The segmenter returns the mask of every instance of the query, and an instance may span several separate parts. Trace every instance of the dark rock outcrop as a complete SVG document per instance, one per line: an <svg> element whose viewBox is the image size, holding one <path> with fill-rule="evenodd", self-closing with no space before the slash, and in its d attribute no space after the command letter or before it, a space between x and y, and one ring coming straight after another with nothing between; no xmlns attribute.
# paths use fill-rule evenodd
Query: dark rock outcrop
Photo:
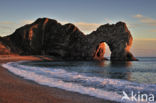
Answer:
<svg viewBox="0 0 156 103"><path fill-rule="evenodd" d="M34 23L26 25L18 29L12 34L8 36L4 37L0 37L0 46L3 45L3 50L8 50L8 54L13 53L21 55L51 55L62 58L62 59L67 60L90 60L97 59L101 60L104 56L105 50L105 46L100 46L100 43L106 43L108 44L111 51L111 60L118 60L123 61L132 60L136 60L130 52L130 47L132 43L132 36L129 31L125 23L121 22L119 22L116 24L110 25L108 24L100 26L96 31L94 31L89 35L84 35L77 27L72 24L68 24L62 25L55 20L50 19L46 18L38 18Z"/></svg>

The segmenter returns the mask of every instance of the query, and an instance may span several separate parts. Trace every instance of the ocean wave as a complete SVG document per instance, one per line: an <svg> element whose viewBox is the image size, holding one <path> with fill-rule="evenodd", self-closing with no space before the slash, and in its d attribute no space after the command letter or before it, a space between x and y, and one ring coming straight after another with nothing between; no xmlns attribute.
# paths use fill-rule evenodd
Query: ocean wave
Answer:
<svg viewBox="0 0 156 103"><path fill-rule="evenodd" d="M21 64L24 62L26 62L27 61L23 61L21 62L11 62L1 65L4 67L9 70L9 71L26 79L32 80L42 85L45 85L51 87L55 87L63 89L74 92L77 92L82 94L86 94L91 96L95 96L95 97L113 101L122 102L121 100L123 96L123 91L125 91L129 94L133 91L144 93L152 93L155 95L154 93L156 93L156 85L154 84L141 84L124 80L119 79L101 78L103 77L89 76L85 75L84 73L72 72L67 71L62 68L56 69L57 68L43 67L39 67L24 65ZM132 103L132 101L126 101L126 103Z"/></svg>

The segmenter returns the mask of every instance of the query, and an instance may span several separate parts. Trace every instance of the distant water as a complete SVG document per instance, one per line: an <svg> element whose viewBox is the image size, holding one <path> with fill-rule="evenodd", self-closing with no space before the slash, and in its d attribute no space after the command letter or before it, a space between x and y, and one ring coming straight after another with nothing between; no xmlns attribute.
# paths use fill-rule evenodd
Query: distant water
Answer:
<svg viewBox="0 0 156 103"><path fill-rule="evenodd" d="M123 62L113 63L109 61L100 62L90 61L91 62L86 61L64 62L40 62L30 61L10 62L2 65L6 68L11 72L15 74L25 78L26 79L32 80L40 84L64 89L69 91L78 92L82 94L85 94L108 100L122 102L121 99L123 96L123 91L125 91L130 96L132 91L136 93L137 95L142 94L154 94L156 100L156 58L142 58L144 57L138 59L141 61L125 62ZM130 103L133 101L126 101L126 103Z"/></svg>

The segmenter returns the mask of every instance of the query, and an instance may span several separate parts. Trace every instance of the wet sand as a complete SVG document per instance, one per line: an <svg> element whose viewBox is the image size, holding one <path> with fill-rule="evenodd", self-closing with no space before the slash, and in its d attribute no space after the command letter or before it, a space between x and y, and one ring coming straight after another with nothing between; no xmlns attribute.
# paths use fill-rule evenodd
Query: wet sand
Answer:
<svg viewBox="0 0 156 103"><path fill-rule="evenodd" d="M5 55L7 56L0 56L0 103L115 103L101 99L96 98L91 96L79 94L80 93L71 92L56 88L40 85L32 81L28 80L26 80L20 77L13 74L6 69L1 66L1 64L13 61L30 60L36 60L34 61L41 60L54 60L50 58L45 56L9 56Z"/></svg>

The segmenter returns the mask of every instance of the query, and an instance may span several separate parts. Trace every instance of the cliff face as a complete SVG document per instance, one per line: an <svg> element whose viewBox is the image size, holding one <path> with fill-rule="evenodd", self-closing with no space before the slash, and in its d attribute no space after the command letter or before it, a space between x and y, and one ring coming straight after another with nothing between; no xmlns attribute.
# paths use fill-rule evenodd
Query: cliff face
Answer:
<svg viewBox="0 0 156 103"><path fill-rule="evenodd" d="M92 49L95 50L95 46L96 48L100 43L104 42L107 43L110 49L111 53L111 60L118 60L122 61L135 60L137 59L130 53L130 48L132 44L133 39L132 36L125 23L121 22L117 22L119 23L111 25L108 24L100 26L97 30L93 32L87 37L91 45L92 45Z"/></svg>
<svg viewBox="0 0 156 103"><path fill-rule="evenodd" d="M50 19L46 18L38 18L34 23L26 25L18 29L12 34L8 36L4 37L0 37L0 52L2 55L1 50L2 52L2 45L6 52L8 50L7 54L13 53L21 55L52 55L67 60L90 60L97 59L101 60L103 58L105 49L105 45L101 46L99 44L104 42L108 44L112 53L111 54L111 60L119 60L123 61L130 60L136 60L130 52L129 49L132 43L132 37L125 23L121 22L118 23L114 25L110 25L108 24L100 26L97 30L93 32L89 35L84 35L77 27L72 24L68 24L62 25L55 20ZM4 54L5 52L2 53Z"/></svg>

